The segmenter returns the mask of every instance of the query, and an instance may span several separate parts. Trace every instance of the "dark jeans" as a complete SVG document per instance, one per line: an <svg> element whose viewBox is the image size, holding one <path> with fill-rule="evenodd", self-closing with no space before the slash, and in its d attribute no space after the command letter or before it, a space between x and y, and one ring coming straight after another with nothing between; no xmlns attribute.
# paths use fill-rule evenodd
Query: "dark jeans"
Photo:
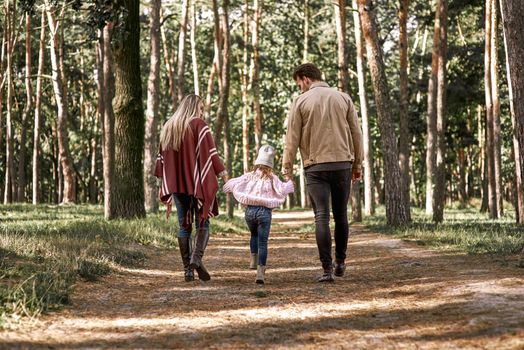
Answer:
<svg viewBox="0 0 524 350"><path fill-rule="evenodd" d="M245 213L245 219L251 233L250 246L250 250L252 254L258 254L258 265L262 265L265 266L267 261L268 247L268 241L272 217L272 209L262 206L247 206Z"/></svg>
<svg viewBox="0 0 524 350"><path fill-rule="evenodd" d="M347 205L349 197L351 185L351 179L352 169L349 169L330 171L314 171L306 172L307 188L311 201L315 215L316 239L321 263L324 268L329 268L332 264L331 248L332 244L331 234L329 226L330 212L330 197L335 224L335 229L334 233L335 241L335 258L340 261L345 261L349 233L349 229L347 211Z"/></svg>
<svg viewBox="0 0 524 350"><path fill-rule="evenodd" d="M191 237L192 225L184 226L184 219L188 214L192 217L195 224L197 231L199 227L199 218L197 210L197 205L196 200L193 196L185 194L173 194L173 198L177 209L177 214L179 225L179 232L178 237ZM209 220L207 219L204 223L204 227L208 232L209 228ZM190 214L188 212L191 210Z"/></svg>

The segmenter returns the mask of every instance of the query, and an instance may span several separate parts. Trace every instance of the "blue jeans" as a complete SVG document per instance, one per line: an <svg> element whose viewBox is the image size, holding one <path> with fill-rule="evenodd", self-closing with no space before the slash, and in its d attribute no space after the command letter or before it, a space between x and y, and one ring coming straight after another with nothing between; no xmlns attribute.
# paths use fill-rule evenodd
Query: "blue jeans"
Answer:
<svg viewBox="0 0 524 350"><path fill-rule="evenodd" d="M250 246L250 250L252 254L258 254L258 265L265 266L267 261L268 247L268 241L272 217L272 209L262 206L250 206L245 209L245 219L251 233Z"/></svg>
<svg viewBox="0 0 524 350"><path fill-rule="evenodd" d="M192 196L187 194L180 194L176 193L172 195L176 206L179 225L179 230L178 237L191 237L192 225L189 225L185 218L190 216L195 225L197 231L199 227L199 223L200 219L198 215L196 199ZM209 232L209 219L206 219L204 223L204 228Z"/></svg>
<svg viewBox="0 0 524 350"><path fill-rule="evenodd" d="M331 203L335 225L335 231L334 229L336 260L343 262L346 258L346 253L348 241L349 231L347 208L351 185L351 178L352 170L350 169L327 171L316 171L306 172L307 187L315 215L316 238L320 259L324 269L332 267L332 257L331 252L332 242L329 224L330 216L330 205Z"/></svg>

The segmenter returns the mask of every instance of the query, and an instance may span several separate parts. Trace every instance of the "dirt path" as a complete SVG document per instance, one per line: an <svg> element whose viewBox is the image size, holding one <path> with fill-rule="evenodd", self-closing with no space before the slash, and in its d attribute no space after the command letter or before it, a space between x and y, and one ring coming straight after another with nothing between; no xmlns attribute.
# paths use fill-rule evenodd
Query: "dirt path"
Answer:
<svg viewBox="0 0 524 350"><path fill-rule="evenodd" d="M213 276L210 282L184 282L178 251L170 251L148 248L149 260L142 269L123 269L95 283L80 283L76 288L71 305L62 311L42 317L38 323L20 330L0 333L0 348L66 348L70 349L117 348L133 349L194 348L262 348L399 349L524 349L524 270L514 267L515 263L504 264L491 258L439 252L353 227L350 239L347 275L332 284L319 284L314 281L320 270L314 237L294 233L293 224L312 221L307 214L277 214L274 219L284 225L273 231L270 242L266 286L258 287L254 282L255 272L247 269L249 257L248 235L213 235L204 260Z"/></svg>

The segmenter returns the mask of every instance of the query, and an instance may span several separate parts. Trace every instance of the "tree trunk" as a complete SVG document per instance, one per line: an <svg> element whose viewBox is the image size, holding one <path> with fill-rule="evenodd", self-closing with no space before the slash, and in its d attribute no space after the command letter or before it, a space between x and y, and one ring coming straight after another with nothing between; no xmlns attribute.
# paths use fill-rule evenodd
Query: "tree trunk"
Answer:
<svg viewBox="0 0 524 350"><path fill-rule="evenodd" d="M467 199L466 182L466 162L465 149L461 147L458 151L458 160L457 158L459 179L458 186L458 194L460 204L463 208L466 204Z"/></svg>
<svg viewBox="0 0 524 350"><path fill-rule="evenodd" d="M349 93L349 80L346 38L346 0L338 0L338 2L334 4L334 10L336 26L338 55L338 89L346 93ZM362 206L360 202L361 198L358 183L354 183L351 192L352 216L354 221L362 221L362 211L361 213Z"/></svg>
<svg viewBox="0 0 524 350"><path fill-rule="evenodd" d="M355 222L362 222L362 203L361 199L360 182L356 182L352 184L351 190L351 194L352 216L352 221Z"/></svg>
<svg viewBox="0 0 524 350"><path fill-rule="evenodd" d="M224 128L224 136L223 140L224 146L224 155L227 171L232 177L232 159L230 149L229 121L228 106L229 91L230 85L230 35L228 17L229 0L223 0L222 9L221 23L223 43L222 53L223 55L221 77L221 89L218 113L220 118L223 122ZM228 217L232 219L234 212L234 201L232 198L231 194L228 194L226 204Z"/></svg>
<svg viewBox="0 0 524 350"><path fill-rule="evenodd" d="M364 63L364 44L361 32L361 27L359 15L357 11L353 11L354 27L356 47L356 61L359 91L360 111L362 123L363 139L364 161L364 192L365 214L368 215L373 215L375 212L374 188L373 173L373 153L371 147L370 132L368 110L368 104L366 95ZM353 0L352 5L355 10L358 7L357 0Z"/></svg>
<svg viewBox="0 0 524 350"><path fill-rule="evenodd" d="M338 90L348 93L349 85L349 76L348 69L347 56L346 49L347 51L346 38L346 13L345 8L346 4L346 0L338 0L334 5L334 10L336 27L337 39L338 70L337 72L338 82Z"/></svg>
<svg viewBox="0 0 524 350"><path fill-rule="evenodd" d="M113 201L115 208L115 216L121 218L145 217L143 180L143 175L142 158L144 150L144 113L142 103L142 94L140 70L140 43L139 0L124 0L120 3L128 12L124 25L127 36L125 40L117 43L114 47L115 77L115 97L113 103L115 115L115 171Z"/></svg>
<svg viewBox="0 0 524 350"><path fill-rule="evenodd" d="M158 199L157 201L158 191L157 180L153 175L158 150L156 142L157 136L158 110L159 106L160 62L160 14L161 0L151 0L151 8L150 17L151 21L150 36L150 67L148 80L147 99L147 105L145 131L144 160L144 184L145 208L147 212L156 212L158 209Z"/></svg>
<svg viewBox="0 0 524 350"><path fill-rule="evenodd" d="M407 22L409 4L410 0L400 0L399 16L400 32L399 36L400 58L400 91L399 130L399 154L401 177L403 196L406 208L408 208L408 221L410 218L410 163L411 139L409 109L408 80L408 45Z"/></svg>
<svg viewBox="0 0 524 350"><path fill-rule="evenodd" d="M27 156L27 126L29 115L33 109L33 93L31 81L32 60L31 57L31 15L26 13L26 40L25 44L26 48L25 53L25 59L26 63L25 72L26 103L22 116L20 131L20 141L18 171L18 187L17 202L26 202L26 190L27 180L26 176Z"/></svg>
<svg viewBox="0 0 524 350"><path fill-rule="evenodd" d="M513 96L513 91L510 73L507 38L506 28L503 25L503 33L506 64L506 72L508 84L510 111L513 131L512 135L513 143L512 152L515 165L514 193L515 195L514 201L515 205L516 219L516 223L524 223L524 189L522 180L523 178L519 167L520 159L524 154L520 154L519 148L519 144L516 133L516 123ZM504 23L504 10L500 1L501 17L502 22Z"/></svg>
<svg viewBox="0 0 524 350"><path fill-rule="evenodd" d="M493 9L491 0L486 0L485 31L485 72L484 76L486 107L486 154L487 168L488 190L488 205L490 218L494 219L498 218L498 206L495 173L495 156L494 133L494 121L492 87L491 61L492 57L491 51L492 49L491 45L492 43L491 39L492 31L491 27L492 23L491 19Z"/></svg>
<svg viewBox="0 0 524 350"><path fill-rule="evenodd" d="M309 38L309 21L310 17L309 8L309 0L304 0L304 13L303 32L304 38L303 59L303 63L304 63L308 62L308 58Z"/></svg>
<svg viewBox="0 0 524 350"><path fill-rule="evenodd" d="M430 215L433 214L433 206L434 186L436 162L437 132L437 108L436 104L437 98L438 67L440 51L440 35L441 17L440 13L442 0L437 0L435 10L435 19L432 58L431 71L428 83L428 105L427 128L426 151L426 214Z"/></svg>
<svg viewBox="0 0 524 350"><path fill-rule="evenodd" d="M188 0L182 0L182 10L180 26L180 30L178 46L177 75L177 106L183 98L185 94L185 46L187 30L188 20L188 14L189 4Z"/></svg>
<svg viewBox="0 0 524 350"><path fill-rule="evenodd" d="M494 166L495 188L495 193L497 204L497 217L501 217L503 214L503 192L501 162L501 115L499 93L499 77L498 68L499 64L498 53L498 33L497 10L497 0L491 0L491 33L490 38L491 42L490 59L491 88L493 129L493 158Z"/></svg>
<svg viewBox="0 0 524 350"><path fill-rule="evenodd" d="M204 118L208 124L210 121L210 112L213 94L215 78L218 68L217 70L218 62L217 54L215 51L215 53L211 67L209 78L208 77L207 90L206 97L204 107Z"/></svg>
<svg viewBox="0 0 524 350"><path fill-rule="evenodd" d="M253 102L254 120L255 148L256 147L257 152L261 146L262 130L262 111L260 99L260 85L259 70L260 72L259 63L259 43L258 45L259 37L261 16L262 12L263 0L254 0L254 14L252 26L252 43L251 78Z"/></svg>
<svg viewBox="0 0 524 350"><path fill-rule="evenodd" d="M409 223L409 210L405 205L399 180L400 176L396 139L393 124L393 117L391 111L391 104L388 85L384 66L382 49L378 46L379 41L372 7L371 0L358 0L359 10L362 26L363 33L366 43L368 62L371 74L375 95L376 106L378 114L381 137L382 148L384 159L384 174L385 192L386 212L388 225L397 226Z"/></svg>
<svg viewBox="0 0 524 350"><path fill-rule="evenodd" d="M46 14L44 9L42 9L39 48L38 69L36 85L36 93L34 121L33 149L32 180L32 203L36 204L40 203L41 199L40 172L40 127L42 124L42 112L41 108L42 92L42 77L44 70L45 38Z"/></svg>
<svg viewBox="0 0 524 350"><path fill-rule="evenodd" d="M2 45L0 51L0 130L4 130L3 127L3 90L5 82L5 75L4 66L6 50L6 43L7 37L6 39L7 29L7 22L8 21L4 20L2 30ZM3 132L0 132L0 147L2 144Z"/></svg>
<svg viewBox="0 0 524 350"><path fill-rule="evenodd" d="M165 28L163 24L160 27L163 50L164 61L166 68L169 85L169 93L171 97L174 111L176 109L177 99L177 94L175 90L175 80L173 63L171 57L172 57L169 48L165 32ZM160 22L164 23L163 13L161 8L161 12L160 14L161 18Z"/></svg>
<svg viewBox="0 0 524 350"><path fill-rule="evenodd" d="M212 2L214 18L214 50L216 58L219 90L219 104L215 126L214 135L215 142L218 144L222 141L222 130L224 122L222 113L220 113L222 103L223 87L223 65L222 36L223 36L221 24L221 18L219 12L219 6L217 0L213 0Z"/></svg>
<svg viewBox="0 0 524 350"><path fill-rule="evenodd" d="M14 44L14 39L13 35L16 16L16 1L12 7L9 0L6 0L5 6L6 36L7 49L6 62L7 66L6 79L7 88L6 105L7 110L6 117L6 152L5 175L5 179L4 204L12 203L14 194L13 191L14 172L13 165L14 152L13 137L13 116L12 112L13 96L12 68L13 62L12 63Z"/></svg>
<svg viewBox="0 0 524 350"><path fill-rule="evenodd" d="M250 147L249 142L249 121L248 123L249 111L248 86L249 72L248 52L249 40L249 0L245 0L245 4L243 30L243 55L242 60L243 64L241 74L242 111L242 149L243 169L244 173L248 172L250 167L249 156Z"/></svg>
<svg viewBox="0 0 524 350"><path fill-rule="evenodd" d="M74 170L69 148L69 142L67 122L68 122L68 101L64 86L65 82L63 79L64 73L61 69L59 53L60 49L58 32L60 24L55 21L54 15L55 9L50 3L46 2L46 7L48 23L50 31L50 55L52 66L52 75L53 85L57 107L57 128L59 152L59 157L62 169L64 183L61 203L67 204L75 202L75 181Z"/></svg>
<svg viewBox="0 0 524 350"><path fill-rule="evenodd" d="M514 122L514 144L516 163L516 170L517 184L520 182L519 190L517 192L519 196L518 200L520 209L517 218L517 223L524 224L524 193L523 187L524 181L524 63L521 57L524 57L524 42L521 35L524 31L524 2L516 0L501 0L502 19L507 50L508 71L509 81L511 88L512 114Z"/></svg>
<svg viewBox="0 0 524 350"><path fill-rule="evenodd" d="M113 23L108 23L103 29L101 36L101 56L103 68L103 76L102 85L105 92L103 95L103 106L102 139L103 172L104 186L104 215L107 220L117 216L113 199L115 194L115 132L114 128L115 122L115 117L113 107L113 101L115 94L114 62L111 41Z"/></svg>
<svg viewBox="0 0 524 350"><path fill-rule="evenodd" d="M197 29L196 18L197 13L196 10L196 0L191 0L191 27L190 38L191 46L192 66L193 70L194 92L196 95L200 95L200 87L198 69L198 64L196 46L196 33Z"/></svg>
<svg viewBox="0 0 524 350"><path fill-rule="evenodd" d="M448 0L441 0L440 22L440 35L439 42L440 46L438 63L437 94L437 123L436 127L437 145L437 153L436 157L433 206L433 221L439 223L443 221L446 187L446 177L445 150L446 142L445 135L446 103L446 91L447 35L447 16Z"/></svg>

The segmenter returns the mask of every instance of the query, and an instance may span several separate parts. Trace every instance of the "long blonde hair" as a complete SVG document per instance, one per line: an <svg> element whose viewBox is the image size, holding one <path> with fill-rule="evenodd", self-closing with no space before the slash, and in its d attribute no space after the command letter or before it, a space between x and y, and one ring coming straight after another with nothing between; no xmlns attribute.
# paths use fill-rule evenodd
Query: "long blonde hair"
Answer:
<svg viewBox="0 0 524 350"><path fill-rule="evenodd" d="M271 179L273 174L273 170L272 168L265 165L259 164L258 164L254 166L252 171L253 173L257 171L255 170L260 170L262 174L261 177L263 179Z"/></svg>
<svg viewBox="0 0 524 350"><path fill-rule="evenodd" d="M162 150L171 149L178 151L182 142L191 120L195 118L201 118L203 115L203 103L201 98L197 95L193 94L189 94L183 98L179 106L173 115L165 123L162 128L160 135L160 144Z"/></svg>

